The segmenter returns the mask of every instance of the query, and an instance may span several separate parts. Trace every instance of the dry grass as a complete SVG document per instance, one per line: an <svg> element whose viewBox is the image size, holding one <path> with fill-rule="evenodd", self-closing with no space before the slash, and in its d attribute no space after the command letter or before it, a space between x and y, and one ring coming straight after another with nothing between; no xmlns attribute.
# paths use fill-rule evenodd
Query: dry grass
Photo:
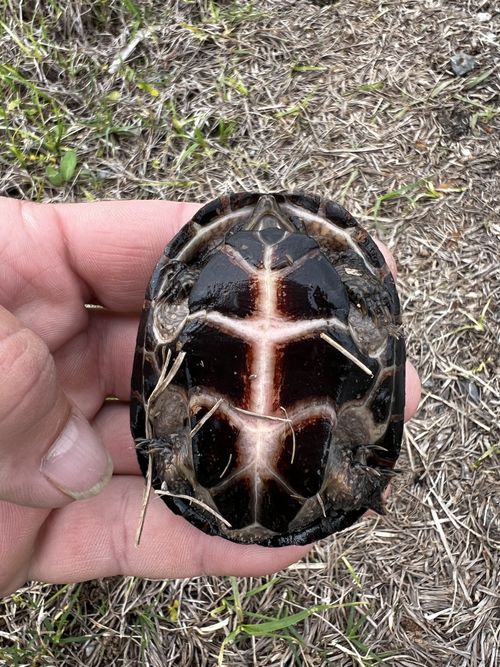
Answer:
<svg viewBox="0 0 500 667"><path fill-rule="evenodd" d="M0 605L0 665L140 665L215 666L222 642L237 627L241 634L225 644L225 663L232 666L359 665L494 667L500 663L499 549L500 545L500 378L498 305L500 286L500 94L498 60L500 17L496 2L484 0L262 0L250 2L141 2L129 0L23 3L0 0L0 138L0 192L11 196L53 201L100 198L209 198L229 189L301 189L334 197L396 249L410 352L423 378L424 396L418 415L409 427L400 464L405 473L394 483L387 517L368 517L339 536L321 542L307 562L272 579L244 580L202 578L191 581L148 582L121 578L62 587L31 584ZM259 622L256 613L276 618L304 610L310 615L271 636L257 636L241 624ZM452 75L449 57L461 50L475 55L478 67L464 79ZM109 66L138 37L125 65ZM324 604L363 603L325 609Z"/></svg>

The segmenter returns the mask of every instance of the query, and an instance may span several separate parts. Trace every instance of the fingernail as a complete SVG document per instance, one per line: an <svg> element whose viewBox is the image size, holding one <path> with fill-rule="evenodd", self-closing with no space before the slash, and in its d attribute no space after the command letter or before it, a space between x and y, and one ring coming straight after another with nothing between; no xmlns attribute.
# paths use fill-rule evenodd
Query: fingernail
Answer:
<svg viewBox="0 0 500 667"><path fill-rule="evenodd" d="M42 460L40 470L45 477L62 492L77 500L83 499L98 494L104 487L112 476L113 465L110 457L98 436L84 417L73 411L63 431Z"/></svg>

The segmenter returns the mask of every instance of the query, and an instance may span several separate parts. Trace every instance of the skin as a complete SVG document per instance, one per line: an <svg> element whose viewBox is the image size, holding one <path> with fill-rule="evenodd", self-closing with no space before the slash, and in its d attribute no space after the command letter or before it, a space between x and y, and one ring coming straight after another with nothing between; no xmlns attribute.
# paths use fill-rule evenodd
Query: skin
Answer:
<svg viewBox="0 0 500 667"><path fill-rule="evenodd" d="M0 405L0 595L7 595L30 579L54 583L73 582L120 574L156 578L181 578L205 574L255 576L274 572L305 556L310 547L267 548L234 544L220 538L207 536L168 511L160 498L152 497L139 546L135 547L135 535L141 511L144 482L138 466L129 429L128 399L136 333L145 290L152 268L171 236L197 211L198 204L151 201L104 202L85 204L35 204L0 198ZM83 478L81 488L67 489L42 472L40 463L65 427L71 413L77 411L79 421L92 433L96 476L90 489L84 488L85 467L75 459L72 474ZM415 412L420 396L420 384L414 367L408 365L406 420ZM382 249L394 274L396 265L386 248ZM83 308L88 303L103 305L106 310ZM111 395L120 401L105 401Z"/></svg>

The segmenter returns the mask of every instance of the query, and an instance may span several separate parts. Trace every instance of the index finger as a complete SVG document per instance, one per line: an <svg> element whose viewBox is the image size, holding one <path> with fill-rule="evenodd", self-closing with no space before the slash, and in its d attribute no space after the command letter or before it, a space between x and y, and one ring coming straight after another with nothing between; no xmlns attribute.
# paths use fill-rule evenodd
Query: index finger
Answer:
<svg viewBox="0 0 500 667"><path fill-rule="evenodd" d="M182 225L188 222L201 205L195 203L151 200L127 200L84 203L58 204L50 205L56 215L64 235L70 267L87 286L100 304L115 311L129 312L140 311L143 303L145 290L152 271L166 245Z"/></svg>

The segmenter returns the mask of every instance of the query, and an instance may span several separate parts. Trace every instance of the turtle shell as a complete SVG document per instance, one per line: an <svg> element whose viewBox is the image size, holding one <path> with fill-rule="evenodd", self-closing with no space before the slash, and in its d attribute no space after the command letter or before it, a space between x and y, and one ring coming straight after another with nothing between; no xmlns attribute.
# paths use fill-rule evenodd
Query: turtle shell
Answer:
<svg viewBox="0 0 500 667"><path fill-rule="evenodd" d="M167 246L151 277L139 329L132 381L131 427L141 468L170 509L207 533L239 542L276 546L307 543L348 527L370 508L382 512L382 496L399 453L403 427L405 350L397 292L388 267L371 237L344 208L332 201L301 194L234 193L217 199L204 206Z"/></svg>

